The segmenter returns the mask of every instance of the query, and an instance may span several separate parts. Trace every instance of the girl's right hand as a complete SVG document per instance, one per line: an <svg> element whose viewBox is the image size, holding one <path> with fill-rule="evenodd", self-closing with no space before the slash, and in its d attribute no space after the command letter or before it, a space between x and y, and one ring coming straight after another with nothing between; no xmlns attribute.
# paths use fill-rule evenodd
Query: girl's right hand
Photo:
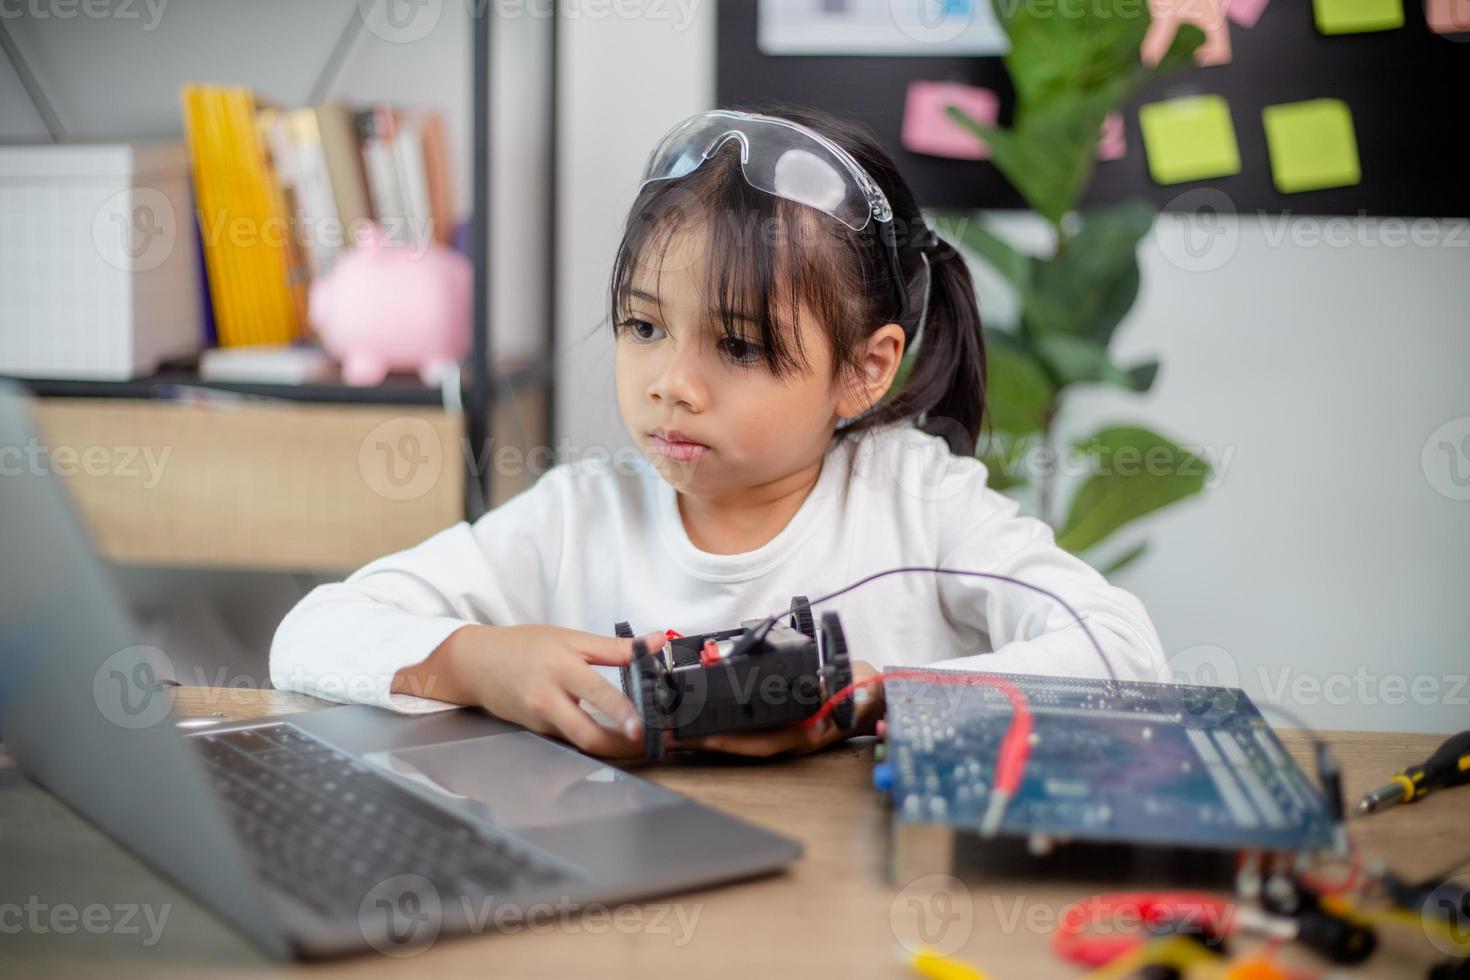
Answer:
<svg viewBox="0 0 1470 980"><path fill-rule="evenodd" d="M620 666L631 661L633 640L544 625L507 626L467 625L452 633L422 664L400 671L394 687L427 692L429 683L440 689L430 696L465 704L480 705L498 717L537 732L560 737L587 753L608 757L637 757L643 755L642 722L632 704L595 669L593 665ZM615 727L603 726L578 704L583 698L609 718ZM666 635L656 631L643 637L651 650L662 647Z"/></svg>

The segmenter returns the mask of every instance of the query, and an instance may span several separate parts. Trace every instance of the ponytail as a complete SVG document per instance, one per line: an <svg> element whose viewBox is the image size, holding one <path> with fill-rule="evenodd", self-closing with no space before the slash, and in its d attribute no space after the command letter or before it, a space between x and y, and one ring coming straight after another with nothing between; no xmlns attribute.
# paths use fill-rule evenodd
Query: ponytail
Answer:
<svg viewBox="0 0 1470 980"><path fill-rule="evenodd" d="M848 430L866 428L906 419L915 419L920 430L943 437L955 455L975 455L986 403L986 359L981 321L970 272L961 251L936 235L931 243L919 250L918 271L909 282L915 299L911 323L903 323L913 357L909 372L899 388L877 404ZM925 290L928 294L927 303L922 302Z"/></svg>

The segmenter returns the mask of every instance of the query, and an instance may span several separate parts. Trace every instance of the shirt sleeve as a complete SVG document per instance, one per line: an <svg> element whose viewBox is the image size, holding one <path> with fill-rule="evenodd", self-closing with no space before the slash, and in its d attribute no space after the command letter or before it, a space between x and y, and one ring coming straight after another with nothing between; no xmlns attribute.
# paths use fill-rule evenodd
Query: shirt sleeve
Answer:
<svg viewBox="0 0 1470 980"><path fill-rule="evenodd" d="M980 480L978 491L965 495L966 520L956 522L965 530L951 541L941 542L941 567L973 570L1003 575L1050 591L1065 600L1087 624L1117 678L1150 681L1165 680L1165 658L1157 632L1140 600L1128 591L1112 585L1089 564L1057 545L1051 527L1041 520L1019 515L1019 503L984 485ZM993 671L1096 677L1107 677L1108 669L1072 613L1051 597L1021 585L973 576L938 575L938 585L944 614L989 636L993 652L945 660L944 667Z"/></svg>
<svg viewBox="0 0 1470 980"><path fill-rule="evenodd" d="M284 618L274 636L269 657L272 685L333 701L375 704L407 714L441 710L454 706L434 698L432 688L415 695L390 692L397 671L421 662L457 629L468 624L510 625L545 621L549 585L560 567L563 514L575 512L563 504L566 482L558 468L552 468L532 486L484 515L472 525L461 521L413 547L373 561L340 582L320 585L307 594Z"/></svg>

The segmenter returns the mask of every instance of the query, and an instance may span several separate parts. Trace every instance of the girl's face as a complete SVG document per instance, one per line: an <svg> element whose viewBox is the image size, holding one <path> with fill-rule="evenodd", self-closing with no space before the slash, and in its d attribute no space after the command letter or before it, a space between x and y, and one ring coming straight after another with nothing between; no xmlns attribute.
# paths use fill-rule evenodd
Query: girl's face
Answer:
<svg viewBox="0 0 1470 980"><path fill-rule="evenodd" d="M640 265L633 271L625 314L616 326L616 377L619 406L624 423L655 469L677 489L700 496L722 496L770 483L821 460L840 416L861 411L831 380L832 352L814 317L802 308L799 349L810 367L778 380L768 371L754 321L745 341L721 336L718 314L709 308L703 234L678 234L662 254L662 268ZM674 430L706 449L666 444L658 430ZM778 314L782 329L790 329L791 317Z"/></svg>

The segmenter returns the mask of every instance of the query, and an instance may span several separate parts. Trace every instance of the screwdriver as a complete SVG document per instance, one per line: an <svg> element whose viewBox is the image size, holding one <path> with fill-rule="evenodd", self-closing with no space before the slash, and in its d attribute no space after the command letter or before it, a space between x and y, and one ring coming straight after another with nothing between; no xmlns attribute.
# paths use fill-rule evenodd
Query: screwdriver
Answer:
<svg viewBox="0 0 1470 980"><path fill-rule="evenodd" d="M1417 801L1432 791L1452 786L1470 783L1470 730L1452 736L1438 748L1430 758L1418 765L1408 767L1395 775L1389 783L1363 797L1356 808L1360 815L1375 813L1397 804Z"/></svg>

